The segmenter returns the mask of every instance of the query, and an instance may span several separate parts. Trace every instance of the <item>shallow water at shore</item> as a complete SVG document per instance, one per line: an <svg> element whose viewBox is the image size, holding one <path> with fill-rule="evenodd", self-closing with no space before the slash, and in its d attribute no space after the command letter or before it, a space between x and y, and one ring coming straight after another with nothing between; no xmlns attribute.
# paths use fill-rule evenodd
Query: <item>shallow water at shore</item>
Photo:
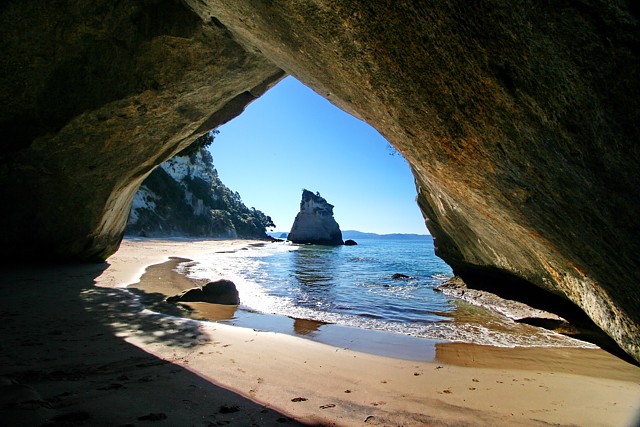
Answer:
<svg viewBox="0 0 640 427"><path fill-rule="evenodd" d="M340 347L354 348L390 356L420 360L433 360L433 345L439 342L456 342L503 347L561 347L596 348L593 344L581 341L541 328L519 323L487 309L436 292L432 289L450 275L448 267L433 255L431 240L424 242L397 242L382 244L378 241L363 242L356 248L334 248L286 245L282 243L249 245L241 250L205 254L190 261L179 263L178 271L195 281L205 281L225 278L236 282L242 303L238 309L202 304L189 304L197 310L191 315L203 320L222 321L234 325L298 335ZM366 348L364 343L377 341L372 332L386 334L384 346ZM396 280L391 278L393 272L409 273L407 278ZM395 348L407 347L399 352Z"/></svg>
<svg viewBox="0 0 640 427"><path fill-rule="evenodd" d="M40 269L20 266L3 270L0 279L6 291L1 303L3 347L1 376L16 381L2 389L6 400L27 389L36 393L37 401L29 393L24 406L3 406L0 417L4 422L8 412L16 411L16 425L44 425L82 415L86 425L137 425L150 414L165 414L169 425L297 425L296 420L315 425L361 426L366 418L374 425L476 425L497 426L528 425L638 425L640 369L599 350L572 348L509 348L438 342L429 349L429 340L402 335L322 324L298 319L287 319L289 327L298 337L176 317L177 307L162 300L195 283L173 270L185 259L166 260L168 255L196 259L198 252L240 247L240 242L125 241L116 255L103 265L52 266ZM345 350L348 345L383 346L388 339L402 341L389 346L405 353L422 344L434 357L434 362L401 360ZM346 344L329 346L312 341L332 332ZM255 315L266 326L275 316ZM160 303L175 311L158 315ZM362 351L378 353L380 347ZM120 289L131 283L129 291Z"/></svg>
<svg viewBox="0 0 640 427"><path fill-rule="evenodd" d="M221 250L252 251L251 242L225 242L127 241L98 285L116 287L131 284L130 290L139 296L133 299L138 311L141 303L149 309L140 311L140 315L157 317L162 323L187 322L195 326L201 335L181 334L180 346L163 344L154 332L118 326L121 333L128 332L125 339L162 358L185 364L189 370L248 396L253 401L265 402L299 419L319 421L322 425L362 425L363 420L372 417L384 425L596 425L634 425L637 413L638 368L599 349L556 347L503 347L439 341L280 316L254 313L246 318L260 323L236 327L212 321L195 322L173 316L198 318L201 314L197 308L189 313L175 305L164 302L163 295L173 295L197 283L174 270L178 265ZM216 317L245 319L245 309L227 308ZM375 356L390 348L398 353L409 354L420 346L419 359L391 353L392 358ZM274 326L272 321L284 326L286 334L269 332ZM328 346L318 342L324 337L333 340ZM125 308L121 317L136 314ZM478 312L476 307L461 320ZM167 256L184 256L167 261ZM388 344L391 337L400 343ZM166 309L165 315L153 314ZM206 398L208 408L211 398Z"/></svg>

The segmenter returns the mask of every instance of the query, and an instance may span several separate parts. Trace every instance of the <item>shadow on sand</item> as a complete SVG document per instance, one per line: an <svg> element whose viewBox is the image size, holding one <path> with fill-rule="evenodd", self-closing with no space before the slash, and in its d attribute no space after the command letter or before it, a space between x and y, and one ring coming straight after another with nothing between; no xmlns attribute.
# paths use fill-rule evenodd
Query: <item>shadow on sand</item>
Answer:
<svg viewBox="0 0 640 427"><path fill-rule="evenodd" d="M105 264L54 266L4 266L0 272L0 286L3 296L0 301L0 418L2 425L93 426L132 426L157 421L159 425L210 426L218 425L259 426L304 425L284 415L216 385L180 366L152 355L127 342L126 337L134 335L146 342L157 342L169 346L196 348L209 339L201 331L196 321L157 314L144 309L128 291L96 287L94 280L109 266Z"/></svg>

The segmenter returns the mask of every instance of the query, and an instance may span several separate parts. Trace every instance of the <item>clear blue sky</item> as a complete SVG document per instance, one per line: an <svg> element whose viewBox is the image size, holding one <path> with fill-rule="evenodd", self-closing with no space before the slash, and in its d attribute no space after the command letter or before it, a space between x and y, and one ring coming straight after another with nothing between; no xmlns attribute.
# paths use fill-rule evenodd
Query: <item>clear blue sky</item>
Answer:
<svg viewBox="0 0 640 427"><path fill-rule="evenodd" d="M429 234L415 200L416 192L412 175L404 158L393 151L384 138L372 127L339 109L292 77L288 77L248 106L241 115L219 128L219 133L210 148L217 171L223 183L232 190L239 192L246 205L258 209L271 216L278 231L289 231L298 211L303 188L319 193L334 206L334 216L342 230L356 230L381 234L394 233L408 233Z"/></svg>

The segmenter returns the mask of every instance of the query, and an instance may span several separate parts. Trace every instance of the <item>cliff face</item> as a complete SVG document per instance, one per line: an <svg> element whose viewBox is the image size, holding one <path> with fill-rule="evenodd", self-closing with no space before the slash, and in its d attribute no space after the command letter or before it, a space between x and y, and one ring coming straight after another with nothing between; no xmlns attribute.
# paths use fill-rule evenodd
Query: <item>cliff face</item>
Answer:
<svg viewBox="0 0 640 427"><path fill-rule="evenodd" d="M234 237L267 239L266 227L274 226L270 218L260 211L245 206L238 194L233 192L221 182L213 165L211 156L206 149L201 148L189 154L179 155L162 163L143 183L134 197L126 230L127 234L152 237L165 236L222 237Z"/></svg>
<svg viewBox="0 0 640 427"><path fill-rule="evenodd" d="M334 246L339 245L343 245L342 234L338 224L333 217L333 206L317 193L315 194L305 189L303 190L302 199L300 205L300 210L295 219L291 229L288 235L288 240L294 243L305 244L313 244Z"/></svg>
<svg viewBox="0 0 640 427"><path fill-rule="evenodd" d="M197 0L124 3L76 1L73 5L31 0L14 0L0 6L0 134L4 135L0 157L0 197L3 201L1 248L7 254L95 259L107 256L117 248L135 191L154 166L164 162L200 134L232 118L287 71L337 105L374 126L406 157L415 174L419 203L436 242L438 254L469 282L487 277L511 287L518 277L574 302L636 359L640 360L640 227L636 216L640 208L640 51L639 10L633 3L603 0L521 1L492 0L481 2L438 0L427 2L307 1Z"/></svg>

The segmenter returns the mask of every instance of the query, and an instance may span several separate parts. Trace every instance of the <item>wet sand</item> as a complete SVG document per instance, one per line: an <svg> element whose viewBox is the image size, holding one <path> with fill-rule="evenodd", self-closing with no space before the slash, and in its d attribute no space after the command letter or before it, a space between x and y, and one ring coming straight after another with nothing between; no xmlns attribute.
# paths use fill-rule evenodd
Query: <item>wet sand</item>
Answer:
<svg viewBox="0 0 640 427"><path fill-rule="evenodd" d="M306 319L291 318L285 316L257 313L240 309L235 306L195 302L181 303L176 305L164 302L167 297L175 295L187 289L204 284L189 279L176 271L179 264L191 261L184 258L173 257L166 262L149 266L139 280L127 288L139 297L144 305L156 311L177 316L187 317L197 320L223 322L230 325L243 327L262 331L277 332L309 339L336 347L374 354L410 360L418 360L433 361L435 357L435 346L438 341L385 332L343 326Z"/></svg>
<svg viewBox="0 0 640 427"><path fill-rule="evenodd" d="M225 425L373 425L634 425L640 413L640 369L600 350L578 349L497 349L490 347L434 343L433 360L405 360L350 350L295 336L295 332L312 334L326 326L292 321L292 335L158 314L143 307L135 293L118 288L138 282L146 267L166 262L171 256L189 258L201 251L234 250L248 242L220 241L186 243L177 241L125 240L120 250L103 265L4 268L0 275L5 296L0 302L2 345L0 372L3 401L0 416L5 425L66 425ZM180 286L171 281L143 292L162 295L161 286Z"/></svg>

